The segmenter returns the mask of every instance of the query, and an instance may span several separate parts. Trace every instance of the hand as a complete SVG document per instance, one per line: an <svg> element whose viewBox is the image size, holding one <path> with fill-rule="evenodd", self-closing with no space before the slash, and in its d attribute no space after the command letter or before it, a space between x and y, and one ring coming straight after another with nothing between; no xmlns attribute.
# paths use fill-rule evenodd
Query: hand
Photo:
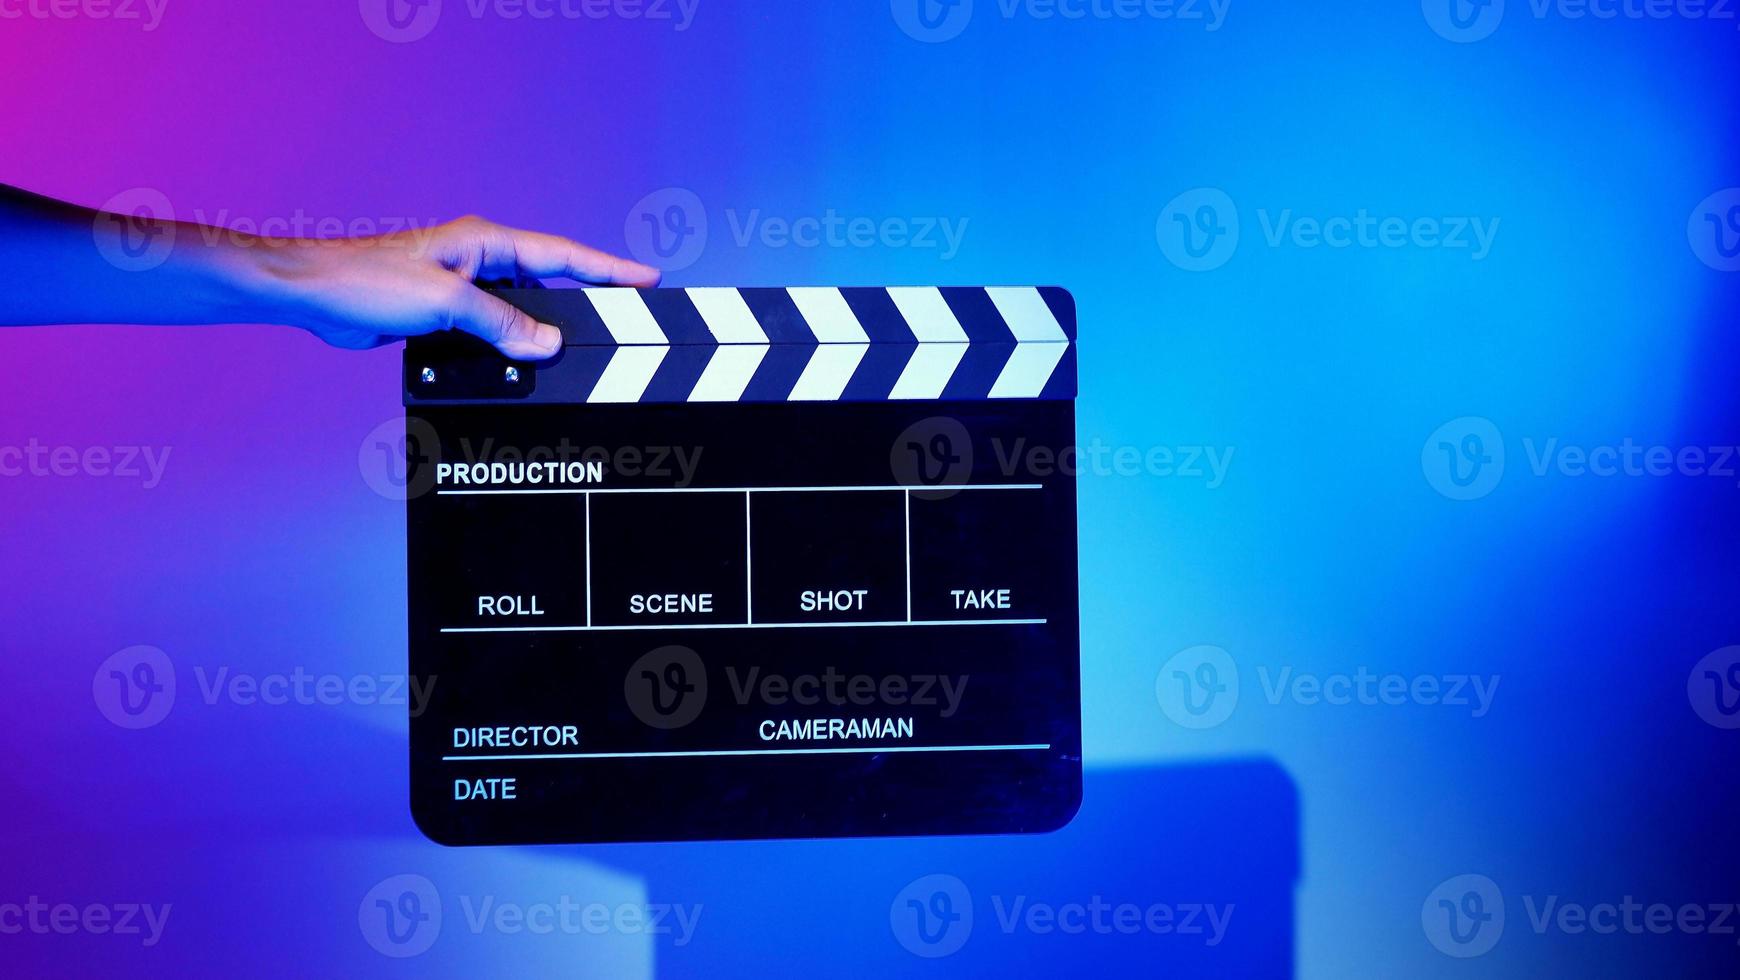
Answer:
<svg viewBox="0 0 1740 980"><path fill-rule="evenodd" d="M561 334L475 286L472 280L561 277L597 284L651 287L659 282L659 271L555 236L506 228L475 217L389 235L340 239L269 238L144 216L100 213L0 184L0 326L107 323L168 324L275 323L303 327L334 346L357 349L378 346L400 337L457 328L484 338L512 359L535 360L553 356L561 345ZM113 261L138 237L170 243L164 253L140 267Z"/></svg>
<svg viewBox="0 0 1740 980"><path fill-rule="evenodd" d="M457 328L487 340L508 357L521 360L545 359L560 350L561 333L473 285L472 279L563 277L592 284L654 286L661 276L656 269L594 250L565 238L507 228L476 217L466 217L435 227L370 238L260 241L255 248L238 250L257 256L258 287L279 314L270 319L303 327L333 346L355 349L376 347L399 337Z"/></svg>

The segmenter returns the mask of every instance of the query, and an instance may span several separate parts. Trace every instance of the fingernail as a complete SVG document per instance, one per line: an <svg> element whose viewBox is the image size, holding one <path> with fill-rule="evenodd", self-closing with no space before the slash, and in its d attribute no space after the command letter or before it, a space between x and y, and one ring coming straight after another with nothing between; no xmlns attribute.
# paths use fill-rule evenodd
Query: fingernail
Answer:
<svg viewBox="0 0 1740 980"><path fill-rule="evenodd" d="M539 323L534 332L533 342L546 353L553 354L557 352L562 344L562 335L559 329L552 325Z"/></svg>
<svg viewBox="0 0 1740 980"><path fill-rule="evenodd" d="M562 335L558 328L547 324L536 324L530 338L511 340L503 344L502 351L509 356L528 360L545 359L558 353L562 345Z"/></svg>

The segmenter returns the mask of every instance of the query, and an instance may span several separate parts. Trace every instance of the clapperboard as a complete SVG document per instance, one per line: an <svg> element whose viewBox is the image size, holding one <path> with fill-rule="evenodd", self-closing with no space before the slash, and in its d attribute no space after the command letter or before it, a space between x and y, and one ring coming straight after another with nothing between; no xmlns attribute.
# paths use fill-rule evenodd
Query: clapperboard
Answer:
<svg viewBox="0 0 1740 980"><path fill-rule="evenodd" d="M886 288L502 289L498 295L564 332L564 349L552 362L516 363L458 332L413 339L405 350L410 670L432 693L411 719L411 810L422 831L444 845L1040 832L1067 824L1081 801L1079 631L1074 474L1075 304L1062 288Z"/></svg>

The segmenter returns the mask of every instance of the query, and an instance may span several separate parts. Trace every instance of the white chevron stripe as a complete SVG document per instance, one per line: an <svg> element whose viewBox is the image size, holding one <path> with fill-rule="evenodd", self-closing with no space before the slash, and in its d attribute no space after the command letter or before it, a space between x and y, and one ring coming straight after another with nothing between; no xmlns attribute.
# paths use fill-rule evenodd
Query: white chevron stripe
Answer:
<svg viewBox="0 0 1740 980"><path fill-rule="evenodd" d="M639 345L618 347L613 353L610 361L599 380L587 398L587 402L635 402L641 397L669 350L666 346Z"/></svg>
<svg viewBox="0 0 1740 980"><path fill-rule="evenodd" d="M1037 398L1069 347L1068 342L1018 343L988 393L988 398Z"/></svg>
<svg viewBox="0 0 1740 980"><path fill-rule="evenodd" d="M826 287L791 287L786 290L819 343L866 343L869 338L839 289Z"/></svg>
<svg viewBox="0 0 1740 980"><path fill-rule="evenodd" d="M768 337L737 289L721 287L696 287L685 290L716 340L721 344L767 344Z"/></svg>
<svg viewBox="0 0 1740 980"><path fill-rule="evenodd" d="M598 312L616 344L667 344L668 339L654 319L638 291L632 288L598 288L582 290Z"/></svg>
<svg viewBox="0 0 1740 980"><path fill-rule="evenodd" d="M965 343L969 338L936 287L888 287L887 291L919 343Z"/></svg>
<svg viewBox="0 0 1740 980"><path fill-rule="evenodd" d="M1040 341L1067 341L1067 335L1035 287L988 287L985 291L1013 334L1017 342Z"/></svg>
<svg viewBox="0 0 1740 980"><path fill-rule="evenodd" d="M889 400L900 399L933 399L939 397L965 354L968 345L964 343L921 343L914 348L914 352L888 396Z"/></svg>
<svg viewBox="0 0 1740 980"><path fill-rule="evenodd" d="M730 344L717 347L688 398L689 402L738 401L768 351L767 344Z"/></svg>
<svg viewBox="0 0 1740 980"><path fill-rule="evenodd" d="M851 344L821 344L816 347L803 372L788 397L792 401L837 401L867 352L868 343Z"/></svg>

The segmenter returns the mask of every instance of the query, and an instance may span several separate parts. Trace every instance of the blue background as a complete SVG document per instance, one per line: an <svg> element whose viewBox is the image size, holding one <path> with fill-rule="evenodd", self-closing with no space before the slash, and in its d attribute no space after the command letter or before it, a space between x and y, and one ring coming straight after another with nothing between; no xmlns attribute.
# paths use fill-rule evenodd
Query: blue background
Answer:
<svg viewBox="0 0 1740 980"><path fill-rule="evenodd" d="M423 37L383 36L376 0L266 5L170 0L157 27L85 14L0 19L0 180L95 206L137 187L160 192L184 221L321 217L426 223L472 212L625 251L678 191L707 236L667 285L1061 283L1080 306L1081 444L1232 453L1223 481L1149 468L1080 474L1086 805L1076 825L1050 838L448 850L424 842L407 816L403 705L246 704L201 693L213 675L404 673L404 517L368 447L398 416L398 350L340 353L286 328L11 330L0 336L0 446L147 446L170 452L160 480L25 474L0 478L0 700L5 706L0 902L170 903L163 939L0 931L0 959L31 975L222 973L607 976L1106 971L1117 974L1354 976L1732 975L1740 958L1734 934L1577 934L1530 918L1544 904L1736 902L1737 731L1695 695L1702 657L1740 641L1735 475L1575 475L1530 463L1547 446L1725 447L1740 443L1733 372L1740 293L1700 208L1722 219L1740 182L1736 19L1574 16L1519 0L1477 9L1469 31L1449 27L1445 4L1231 2L1222 18L1062 16L978 0L926 32L910 3L700 2L687 26L641 16L518 18L448 0ZM999 922L1009 903L1087 903L1235 905L1223 942L1156 932L1069 935ZM480 901L528 906L560 900L701 906L693 935L530 933L468 920ZM1270 690L1277 678L1361 671L1407 678L1476 675L1497 686L1488 711L1442 704L1329 704ZM1430 244L1335 248L1268 228L1363 213L1378 219L1473 219L1494 232L1488 252ZM167 717L138 731L112 724L92 683L109 656L143 643L164 652L179 687ZM830 213L938 222L965 229L957 251L896 241L804 247L736 229ZM1462 960L1429 925L1440 882L1480 874L1505 901L1505 930L1488 953ZM401 959L358 911L377 884L403 873L425 878L444 917L428 950ZM1194 729L1165 707L1175 656L1206 644L1226 651L1240 688L1219 724ZM897 919L910 884L951 875L975 917L957 952L935 957ZM1179 259L1177 200L1240 234L1205 270ZM1437 441L1503 445L1478 498L1462 501Z"/></svg>

